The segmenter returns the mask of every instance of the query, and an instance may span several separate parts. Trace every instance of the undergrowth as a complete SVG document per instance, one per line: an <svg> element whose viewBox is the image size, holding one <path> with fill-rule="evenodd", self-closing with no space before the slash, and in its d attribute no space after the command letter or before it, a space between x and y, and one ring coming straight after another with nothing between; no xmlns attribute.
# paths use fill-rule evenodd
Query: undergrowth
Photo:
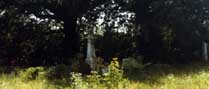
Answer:
<svg viewBox="0 0 209 89"><path fill-rule="evenodd" d="M96 71L92 71L90 75L84 75L80 73L72 72L67 70L68 66L62 65L56 67L50 68L37 67L33 67L25 69L19 69L14 72L9 74L3 73L0 76L0 89L209 89L209 65L194 65L180 66L158 65L152 65L148 67L144 67L140 72L136 72L136 74L132 75L123 75L128 73L124 73L128 71L123 71L118 62L115 58L110 64L106 73L101 74ZM137 78L142 76L144 78ZM133 70L130 71L134 74Z"/></svg>

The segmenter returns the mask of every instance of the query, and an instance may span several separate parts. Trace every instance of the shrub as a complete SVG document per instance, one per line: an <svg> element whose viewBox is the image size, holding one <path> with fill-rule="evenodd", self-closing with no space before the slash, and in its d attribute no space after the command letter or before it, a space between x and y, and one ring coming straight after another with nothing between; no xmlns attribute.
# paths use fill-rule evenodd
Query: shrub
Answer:
<svg viewBox="0 0 209 89"><path fill-rule="evenodd" d="M81 73L76 73L72 72L71 75L71 80L72 84L71 82L71 88L74 89L90 89L88 87L88 83L84 81Z"/></svg>
<svg viewBox="0 0 209 89"><path fill-rule="evenodd" d="M113 59L108 67L108 72L105 74L104 75L103 81L105 82L107 87L109 87L109 88L119 84L119 82L121 82L125 80L123 77L123 70L121 70L119 65L118 58L113 58Z"/></svg>
<svg viewBox="0 0 209 89"><path fill-rule="evenodd" d="M46 74L45 69L42 67L31 67L29 68L28 68L24 70L20 71L19 76L23 81L36 80L34 79L41 78L45 78Z"/></svg>
<svg viewBox="0 0 209 89"><path fill-rule="evenodd" d="M58 65L54 67L50 67L47 71L47 77L49 80L58 79L68 78L70 75L71 70L70 72L70 66L64 65Z"/></svg>
<svg viewBox="0 0 209 89"><path fill-rule="evenodd" d="M96 71L92 71L91 74L86 76L86 78L82 77L81 73L71 73L71 79L72 83L71 84L73 85L71 85L73 89L126 89L126 88L129 83L127 79L125 78L124 78L123 74L123 70L121 70L119 65L118 60L117 58L114 58L110 65L108 67L108 72L103 75L101 75Z"/></svg>
<svg viewBox="0 0 209 89"><path fill-rule="evenodd" d="M72 61L70 65L70 68L71 72L77 72L85 74L89 74L90 72L90 66L86 63L84 59L79 57L74 57L76 58L72 58L71 61Z"/></svg>
<svg viewBox="0 0 209 89"><path fill-rule="evenodd" d="M126 74L130 74L130 75L134 74L138 72L141 72L146 66L150 65L150 63L144 64L142 62L142 58L138 58L140 57L136 58L129 58L123 59L122 68L125 72Z"/></svg>
<svg viewBox="0 0 209 89"><path fill-rule="evenodd" d="M91 74L87 76L86 77L86 82L88 83L88 87L91 89L96 89L100 86L98 85L101 85L102 76L99 74L97 74L99 73L95 71L91 71Z"/></svg>

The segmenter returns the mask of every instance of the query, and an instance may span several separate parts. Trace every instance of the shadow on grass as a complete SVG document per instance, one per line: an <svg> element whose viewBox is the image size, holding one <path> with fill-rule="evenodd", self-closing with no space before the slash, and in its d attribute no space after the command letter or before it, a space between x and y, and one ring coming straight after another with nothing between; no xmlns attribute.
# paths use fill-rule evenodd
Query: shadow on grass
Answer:
<svg viewBox="0 0 209 89"><path fill-rule="evenodd" d="M147 83L152 84L157 83L157 84L161 82L159 80L169 75L173 75L175 76L182 77L190 75L197 74L201 72L209 71L209 63L205 62L192 62L194 63L186 64L178 64L174 65L162 64L154 64L144 68L142 71L133 73L132 74L128 74L125 76L127 76L129 80L139 82Z"/></svg>
<svg viewBox="0 0 209 89"><path fill-rule="evenodd" d="M201 72L208 71L209 71L209 63L203 62L195 62L188 64L174 65L160 64L156 64L145 67L142 71L134 72L131 74L127 75L129 80L138 82L142 82L148 84L161 84L160 79L161 79L169 75L179 76L182 77L193 74L197 74ZM61 88L62 89L62 87L67 87L71 84L70 77L70 71L67 70L71 69L67 66L61 65L63 66L56 67L55 69L51 68L54 71L50 72L52 74L47 74L48 76L50 75L52 76L48 79L48 83L53 85L61 87ZM2 74L9 73L15 69L12 67L0 67L0 73ZM86 70L85 68L84 70Z"/></svg>

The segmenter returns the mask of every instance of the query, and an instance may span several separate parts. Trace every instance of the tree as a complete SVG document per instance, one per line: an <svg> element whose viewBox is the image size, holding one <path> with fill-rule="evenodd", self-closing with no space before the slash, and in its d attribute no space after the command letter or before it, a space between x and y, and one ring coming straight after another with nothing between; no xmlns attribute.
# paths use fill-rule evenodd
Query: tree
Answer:
<svg viewBox="0 0 209 89"><path fill-rule="evenodd" d="M5 18L10 20L12 20L5 25L0 27L3 27L5 26L10 27L8 24L12 23L17 20L21 23L23 24L28 23L32 23L30 28L30 26L29 25L28 29L33 29L33 28L37 29L41 29L42 25L40 27L35 28L34 25L38 25L42 24L39 22L43 21L50 22L44 24L48 24L52 22L59 24L59 26L58 31L63 30L64 35L63 48L64 57L67 58L75 56L79 51L80 49L80 33L78 28L76 28L77 26L77 20L78 18L82 18L85 14L91 12L98 6L104 3L111 2L107 0L99 0L101 1L93 0L14 0L13 2L6 0L1 0L0 3L1 16L3 16L1 19ZM29 54L32 55L39 56L48 55L52 56L54 53L52 54L41 49L42 47L43 46L39 46L37 50L36 48L37 53L33 54ZM34 21L35 22L31 21L27 22L27 20L19 20L18 16L22 16L22 19L26 19L31 20L32 17ZM17 16L13 20L9 19L14 16ZM14 27L19 27L15 24L13 24ZM4 13L8 14L10 15L3 15ZM11 28L4 28L6 30ZM47 58L43 58L45 59L49 59L48 56ZM16 29L20 29L22 28L18 28ZM21 27L24 28L24 26ZM48 30L48 27L46 26ZM13 43L16 44L16 42ZM90 16L93 17L95 16ZM49 48L52 49L54 48Z"/></svg>
<svg viewBox="0 0 209 89"><path fill-rule="evenodd" d="M140 45L141 47L139 48L140 52L151 60L162 60L163 62L168 61L172 62L172 60L168 60L166 59L171 59L175 57L178 57L175 59L180 61L178 62L182 62L184 60L192 59L192 54L193 56L194 51L200 50L200 45L201 45L203 41L207 41L209 37L205 35L208 34L208 30L207 26L205 27L206 22L207 24L208 18L208 1L204 0L197 1L181 0L154 0L156 1L150 0L137 0L135 6L137 9L135 10L136 14L136 19L137 24L140 24L140 29L142 33L143 34L139 37L141 38ZM167 57L164 55L168 55Z"/></svg>
<svg viewBox="0 0 209 89"><path fill-rule="evenodd" d="M15 11L19 14L31 15L31 14L35 15L35 17L43 19L51 19L55 20L59 22L63 22L64 31L63 29L63 31L65 35L65 38L63 44L63 52L65 57L67 58L75 56L79 51L80 49L80 40L79 36L80 32L79 31L76 27L77 27L77 19L82 17L84 14L85 13L92 9L93 9L98 5L104 2L105 0L100 1L92 0L14 0L13 2L6 0L2 0L1 3L1 8L2 12L7 10L10 7L15 8L14 12ZM7 13L11 13L13 12L9 12Z"/></svg>

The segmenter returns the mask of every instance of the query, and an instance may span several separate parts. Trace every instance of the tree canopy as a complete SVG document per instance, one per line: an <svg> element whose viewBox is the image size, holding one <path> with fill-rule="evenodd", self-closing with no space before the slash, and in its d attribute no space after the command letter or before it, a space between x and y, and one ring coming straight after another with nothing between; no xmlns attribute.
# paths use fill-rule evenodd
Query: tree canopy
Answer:
<svg viewBox="0 0 209 89"><path fill-rule="evenodd" d="M196 57L200 57L202 44L204 42L208 42L209 38L208 36L209 2L206 0L198 0L194 1L188 0L12 0L14 1L6 0L0 0L0 36L0 57L3 64L9 64L8 62L14 59L23 64L33 65L46 64L50 65L52 64L67 63L68 59L75 57L79 53L85 54L86 46L86 30L96 28L95 35L95 46L99 55L108 60L113 57L116 56L123 58L128 56L139 55L143 56L145 61L150 62L161 62L172 63L177 62L181 63L186 62Z"/></svg>

